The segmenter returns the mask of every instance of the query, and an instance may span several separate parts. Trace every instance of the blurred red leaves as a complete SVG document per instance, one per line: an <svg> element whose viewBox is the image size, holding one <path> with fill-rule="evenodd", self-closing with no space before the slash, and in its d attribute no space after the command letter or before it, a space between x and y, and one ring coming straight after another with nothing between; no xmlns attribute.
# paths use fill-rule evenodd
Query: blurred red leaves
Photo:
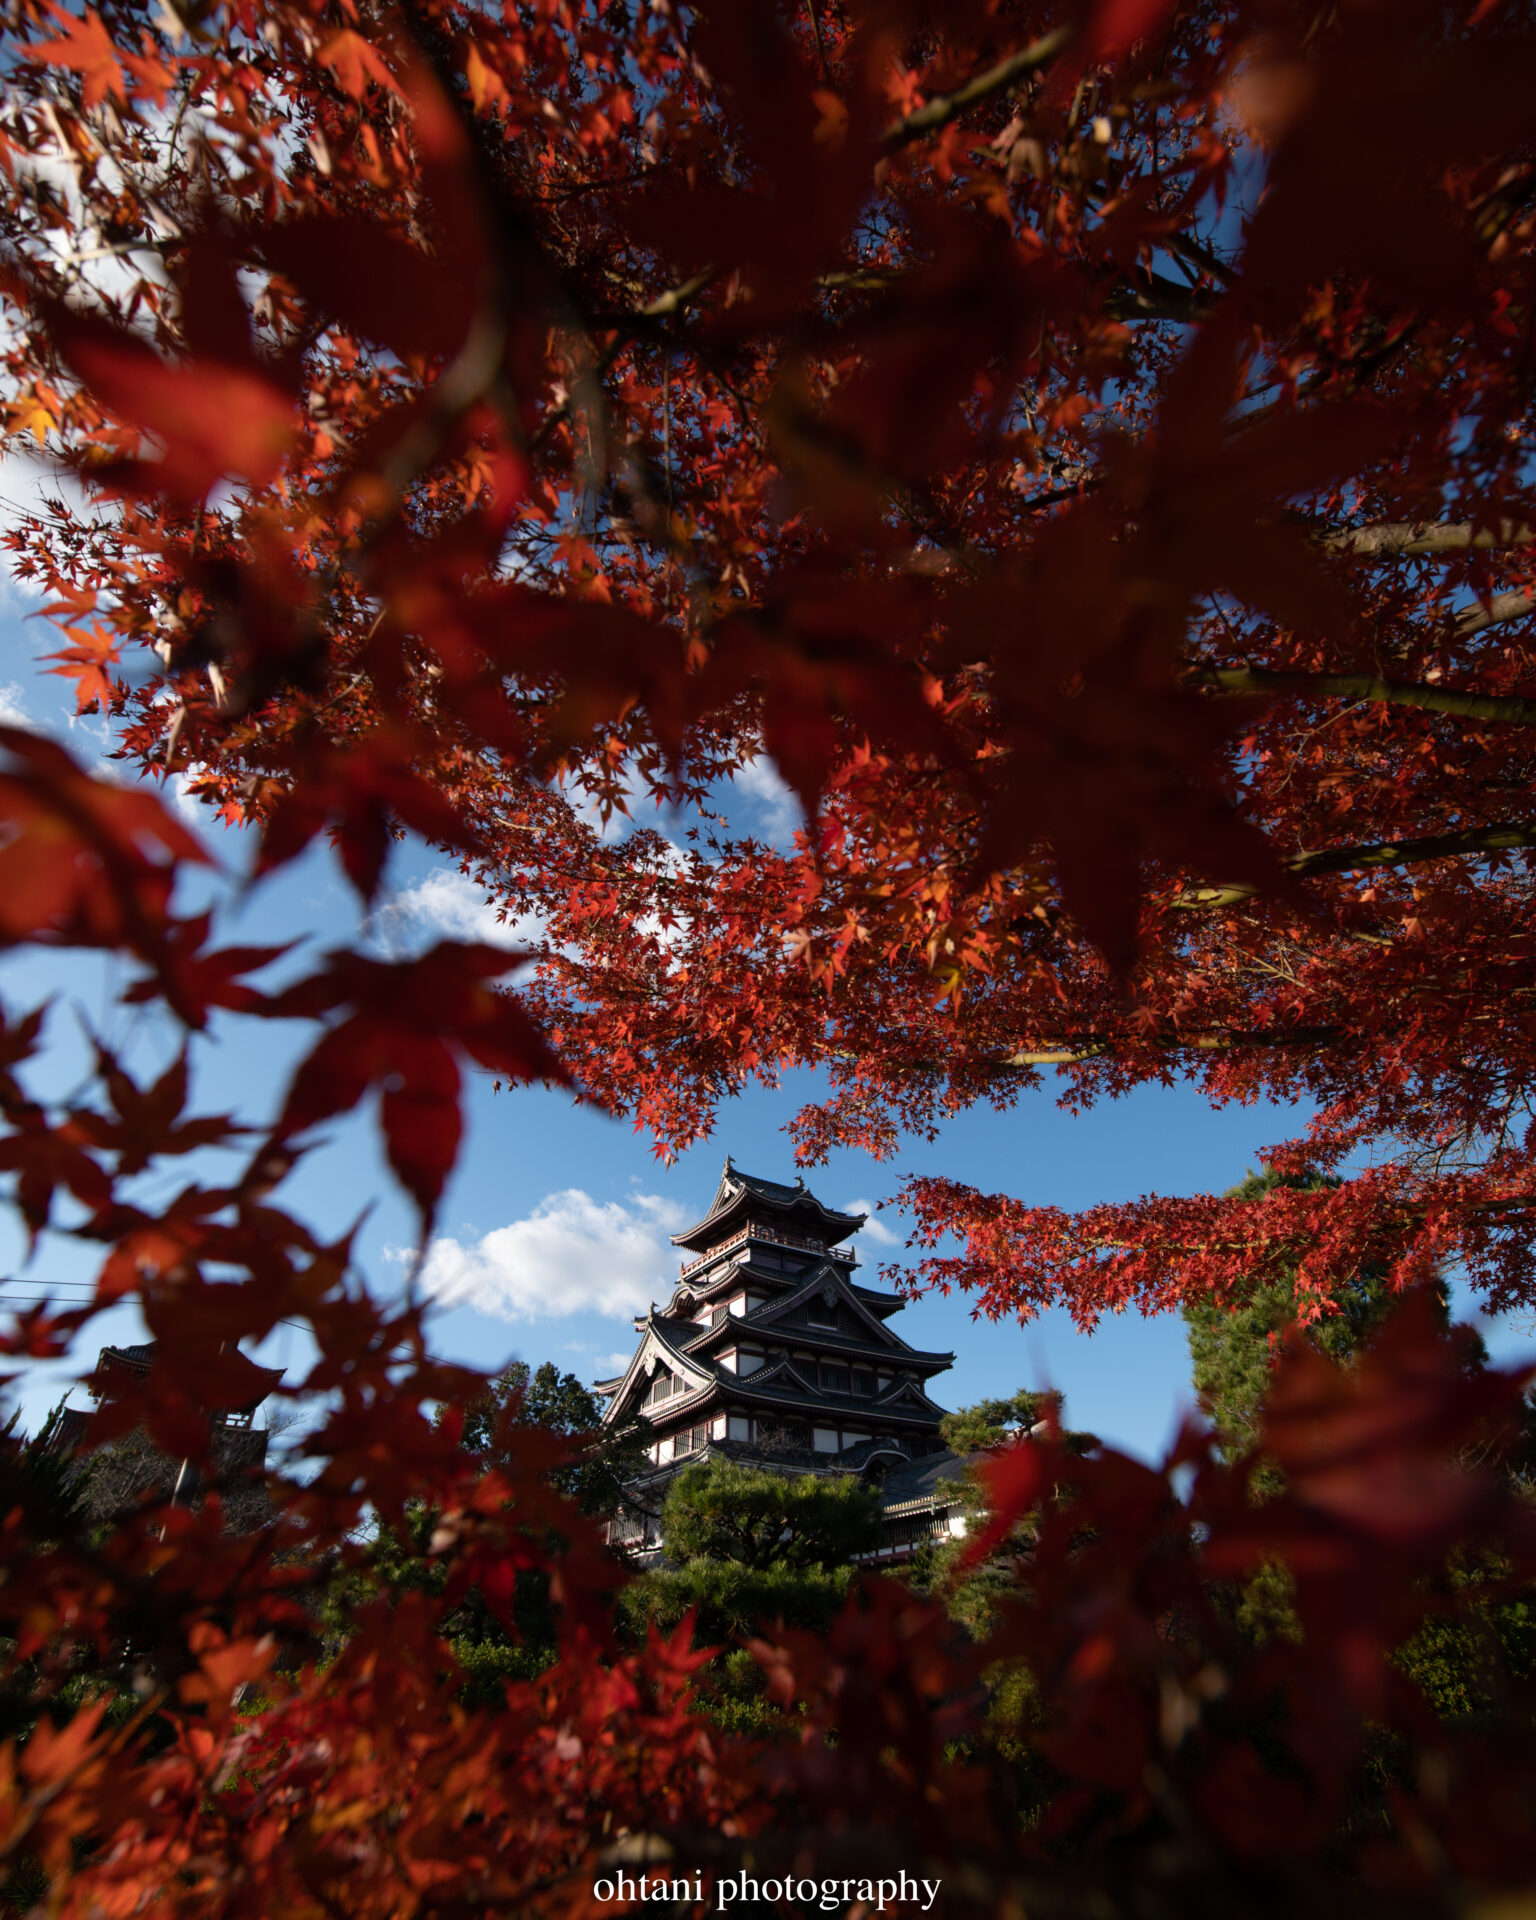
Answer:
<svg viewBox="0 0 1536 1920"><path fill-rule="evenodd" d="M383 963L349 951L333 954L326 969L273 996L266 1010L269 1016L322 1022L339 1014L294 1075L278 1124L278 1138L288 1140L353 1107L375 1086L381 1091L381 1122L390 1164L430 1225L444 1181L455 1162L461 1134L459 1054L508 1082L567 1081L565 1069L515 1000L493 986L525 957L507 949L444 941L416 960Z"/></svg>
<svg viewBox="0 0 1536 1920"><path fill-rule="evenodd" d="M171 365L130 332L94 318L53 307L49 312L50 332L71 367L120 421L155 439L165 450L158 460L126 455L93 465L95 480L131 491L163 490L174 500L190 503L202 497L227 475L262 486L281 466L293 428L293 397L257 367L204 356Z"/></svg>
<svg viewBox="0 0 1536 1920"><path fill-rule="evenodd" d="M0 940L9 945L38 940L97 947L123 947L143 959L153 959L163 937L177 860L206 864L207 857L192 834L148 791L97 779L82 771L63 749L33 732L0 726L0 746L11 764L0 769Z"/></svg>

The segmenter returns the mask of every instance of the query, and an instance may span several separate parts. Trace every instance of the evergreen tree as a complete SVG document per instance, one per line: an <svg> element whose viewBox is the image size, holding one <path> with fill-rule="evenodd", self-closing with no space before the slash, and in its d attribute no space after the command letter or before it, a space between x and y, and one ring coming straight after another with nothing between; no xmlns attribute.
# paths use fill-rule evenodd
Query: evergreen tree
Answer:
<svg viewBox="0 0 1536 1920"><path fill-rule="evenodd" d="M1270 1376L1288 1338L1297 1332L1319 1351L1341 1364L1350 1361L1385 1316L1393 1300L1380 1267L1369 1267L1337 1284L1325 1315L1301 1325L1298 1318L1303 1309L1293 1270L1223 1300L1207 1296L1186 1302L1183 1310L1191 1356L1193 1385L1229 1459L1248 1451L1256 1438L1258 1414ZM1250 1172L1226 1197L1250 1201L1282 1188L1322 1190L1340 1183L1322 1176L1290 1177Z"/></svg>
<svg viewBox="0 0 1536 1920"><path fill-rule="evenodd" d="M549 1361L531 1370L524 1361L514 1361L487 1384L483 1392L464 1408L462 1444L491 1465L514 1449L516 1431L533 1427L569 1437L575 1442L571 1462L555 1470L551 1477L557 1488L585 1514L609 1514L619 1506L624 1486L645 1471L649 1462L638 1424L633 1421L618 1429L602 1428L603 1407L597 1396L572 1373L562 1373Z"/></svg>
<svg viewBox="0 0 1536 1920"><path fill-rule="evenodd" d="M678 1563L704 1559L735 1564L751 1570L837 1568L880 1544L880 1502L877 1494L855 1479L811 1474L789 1476L717 1459L685 1471L672 1481L663 1508L664 1540L668 1558Z"/></svg>
<svg viewBox="0 0 1536 1920"><path fill-rule="evenodd" d="M952 1616L979 1638L995 1618L995 1599L1013 1584L1012 1562L1031 1545L1034 1527L1028 1518L1013 1529L986 1563L956 1578L967 1536L986 1521L987 1496L984 1482L976 1470L983 1456L1023 1439L1045 1422L1055 1426L1063 1450L1078 1458L1090 1453L1100 1445L1096 1434L1063 1427L1063 1397L1057 1391L1021 1389L1009 1398L983 1400L944 1416L939 1433L953 1452L966 1458L965 1469L956 1483L956 1498L967 1521L967 1535L921 1547L906 1570L908 1581L922 1592L942 1593Z"/></svg>
<svg viewBox="0 0 1536 1920"><path fill-rule="evenodd" d="M792 1476L714 1459L678 1474L669 1487L661 1515L666 1564L640 1576L620 1596L620 1609L635 1632L650 1622L668 1630L696 1609L698 1638L706 1642L755 1631L768 1620L808 1629L824 1629L841 1605L856 1574L855 1559L879 1546L881 1535L879 1495L851 1477ZM719 1684L736 1675L727 1693L738 1701L756 1695L755 1677L728 1665L716 1677Z"/></svg>

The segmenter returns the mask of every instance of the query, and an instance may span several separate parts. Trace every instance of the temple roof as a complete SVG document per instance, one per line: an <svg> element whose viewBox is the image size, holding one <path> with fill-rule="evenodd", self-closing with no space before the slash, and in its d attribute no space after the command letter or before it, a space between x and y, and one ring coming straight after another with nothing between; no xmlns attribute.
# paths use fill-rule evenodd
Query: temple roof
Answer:
<svg viewBox="0 0 1536 1920"><path fill-rule="evenodd" d="M728 1157L716 1193L704 1218L688 1229L671 1237L674 1245L698 1252L718 1242L753 1210L778 1217L787 1227L792 1221L831 1247L857 1231L867 1216L843 1213L825 1206L799 1180L792 1186L739 1171Z"/></svg>
<svg viewBox="0 0 1536 1920"><path fill-rule="evenodd" d="M218 1366L221 1381L233 1384L233 1391L225 1395L225 1411L249 1415L273 1392L283 1377L284 1369L263 1367L234 1347L219 1353ZM146 1377L155 1366L159 1343L151 1341L121 1346L104 1346L99 1352L96 1379L89 1384L93 1397L99 1398L109 1390L103 1377L116 1369Z"/></svg>

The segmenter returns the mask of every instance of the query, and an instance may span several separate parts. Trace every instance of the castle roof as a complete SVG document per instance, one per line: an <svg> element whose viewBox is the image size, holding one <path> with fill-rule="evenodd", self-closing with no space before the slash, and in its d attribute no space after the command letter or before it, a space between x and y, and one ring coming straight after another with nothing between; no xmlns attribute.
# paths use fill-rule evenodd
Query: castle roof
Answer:
<svg viewBox="0 0 1536 1920"><path fill-rule="evenodd" d="M866 1216L829 1209L808 1190L800 1178L792 1186L741 1172L728 1157L717 1190L705 1215L697 1224L672 1237L673 1244L699 1253L718 1242L751 1215L766 1216L786 1226L794 1225L831 1247L858 1231Z"/></svg>

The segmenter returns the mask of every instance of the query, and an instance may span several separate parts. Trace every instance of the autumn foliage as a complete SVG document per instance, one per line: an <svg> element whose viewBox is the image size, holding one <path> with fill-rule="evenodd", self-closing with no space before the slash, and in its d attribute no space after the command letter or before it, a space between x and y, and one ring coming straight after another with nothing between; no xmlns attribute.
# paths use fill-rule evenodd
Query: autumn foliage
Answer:
<svg viewBox="0 0 1536 1920"><path fill-rule="evenodd" d="M0 730L0 937L123 956L126 1003L155 1009L198 1047L212 1020L307 1022L308 1056L243 1129L188 1109L187 1054L139 1085L98 1034L93 1085L49 1106L30 1089L42 1018L5 1010L0 1158L25 1225L100 1249L95 1301L22 1313L7 1340L15 1360L55 1354L128 1295L161 1345L150 1386L103 1404L96 1440L141 1424L170 1454L202 1458L235 1348L289 1319L314 1333L312 1469L257 1538L224 1535L218 1505L145 1510L101 1542L51 1517L7 1455L0 1616L26 1724L0 1752L0 1848L67 1914L585 1912L600 1859L648 1834L704 1868L741 1859L943 1871L948 1911L1058 1913L1447 1911L1524 1879L1536 1781L1527 1682L1491 1664L1476 1724L1446 1726L1392 1663L1405 1637L1463 1604L1446 1569L1475 1559L1488 1592L1530 1580L1536 1539L1505 1471L1521 1383L1473 1363L1416 1304L1415 1284L1457 1262L1496 1307L1536 1295L1531 761L1536 30L1521 5L1221 0L731 0L731 4L15 0L2 29L0 259L6 432L47 471L5 541L59 628L49 665L111 721L131 781L109 781L24 729ZM1301 1098L1316 1115L1269 1167L1340 1175L1239 1197L1155 1197L1074 1215L932 1179L905 1190L927 1283L968 1288L993 1317L1172 1305L1290 1273L1310 1314L1367 1266L1409 1301L1353 1372L1298 1347L1280 1373L1261 1437L1285 1484L1269 1499L1192 1431L1162 1471L1110 1454L1073 1464L1068 1503L1048 1444L997 1456L990 1550L1037 1504L1036 1546L990 1639L966 1644L938 1605L873 1581L830 1634L758 1645L795 1736L754 1747L690 1710L690 1637L614 1640L615 1563L545 1478L560 1454L523 1425L487 1470L444 1419L478 1384L430 1355L417 1302L386 1304L279 1197L315 1126L374 1098L389 1163L428 1232L457 1152L463 1072L564 1083L681 1146L745 1080L812 1063L833 1089L795 1122L801 1152L871 1148L1062 1071L1069 1104L1188 1075L1216 1102ZM516 992L507 951L448 942L411 961L347 949L274 989L273 959L178 906L177 877L210 857L155 790L176 779L253 837L259 877L324 841L367 903L402 832L455 856L538 935ZM492 1711L462 1705L439 1611L471 1588L500 1612L535 1569L559 1609L560 1660ZM376 1594L336 1660L309 1657L315 1587L354 1555L358 1520L434 1511L440 1594ZM805 808L792 847L734 833L731 783L768 755ZM1296 1631L1255 1641L1231 1596L1276 1563L1289 1569ZM239 1150L231 1180L146 1200L139 1176L215 1143ZM1001 1662L1029 1672L1033 1706L1007 1740L984 1705ZM78 1699L80 1673L107 1675L133 1713ZM644 821L653 799L693 822L670 840Z"/></svg>

